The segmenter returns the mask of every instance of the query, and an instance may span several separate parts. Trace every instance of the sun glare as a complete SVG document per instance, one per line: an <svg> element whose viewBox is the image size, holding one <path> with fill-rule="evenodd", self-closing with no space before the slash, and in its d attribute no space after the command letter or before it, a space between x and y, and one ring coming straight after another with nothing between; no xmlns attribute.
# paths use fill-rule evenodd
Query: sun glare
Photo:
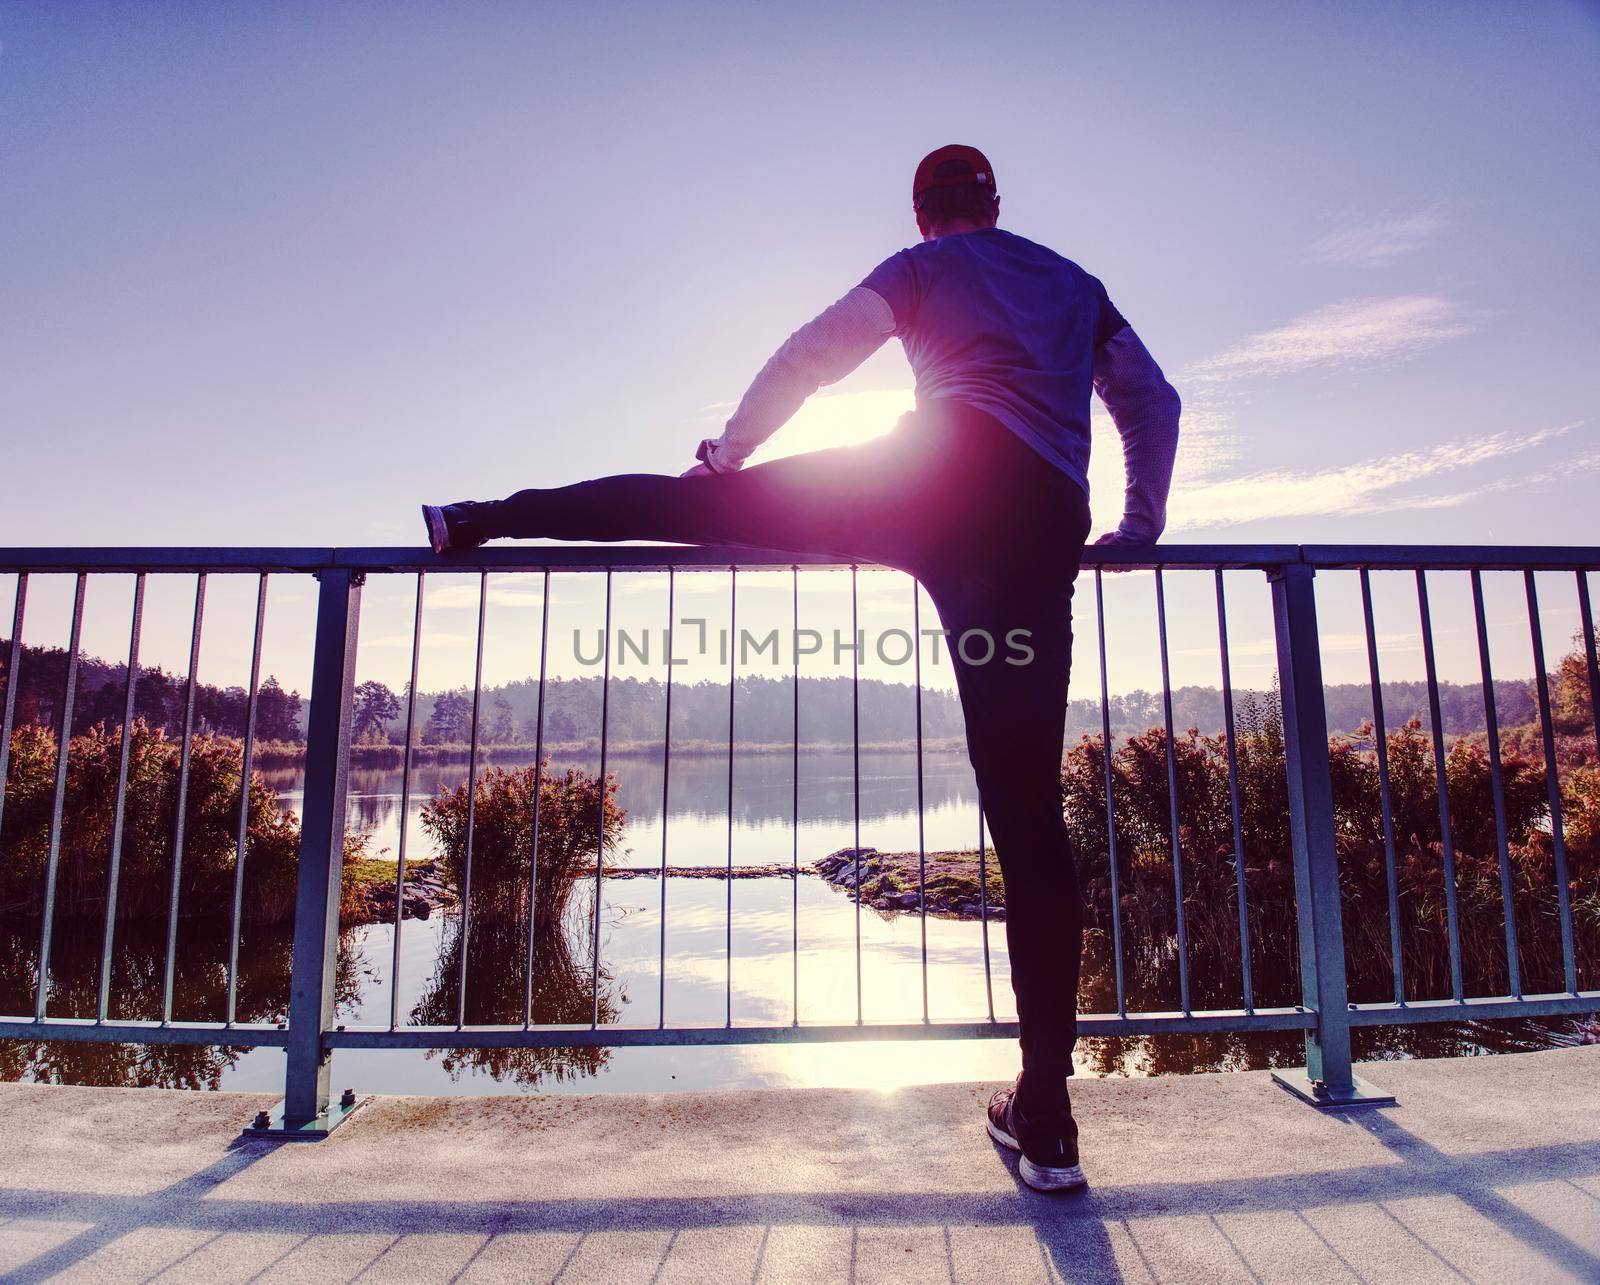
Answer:
<svg viewBox="0 0 1600 1285"><path fill-rule="evenodd" d="M860 444L884 435L916 404L912 388L851 392L821 393L809 399L783 429L752 455L750 463L760 463L826 448ZM1095 419L1095 446L1088 475L1094 492L1105 498L1108 522L1097 525L1097 530L1113 526L1124 481L1119 444L1109 418L1100 413Z"/></svg>
<svg viewBox="0 0 1600 1285"><path fill-rule="evenodd" d="M910 388L814 395L775 436L751 457L751 463L758 463L830 447L854 445L882 436L894 427L899 418L915 406L914 394Z"/></svg>

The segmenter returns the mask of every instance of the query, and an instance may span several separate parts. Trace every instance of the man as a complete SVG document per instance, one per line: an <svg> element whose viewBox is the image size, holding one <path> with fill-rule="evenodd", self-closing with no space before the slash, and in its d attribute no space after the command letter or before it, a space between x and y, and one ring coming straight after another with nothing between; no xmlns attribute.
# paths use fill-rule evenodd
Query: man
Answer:
<svg viewBox="0 0 1600 1285"><path fill-rule="evenodd" d="M911 195L922 243L892 256L784 344L758 375L719 437L700 442L697 465L681 477L626 474L549 490L524 490L502 501L423 507L432 546L439 553L500 537L729 543L834 554L898 568L921 579L950 634L971 759L1006 887L1006 930L1021 1033L1022 1070L1013 1088L996 1092L988 1110L988 1133L1019 1154L1020 1175L1037 1190L1062 1190L1084 1185L1066 1081L1071 1074L1082 936L1080 889L1062 811L1060 777L1071 641L1070 599L1090 521L1087 491L1090 388L1106 403L1123 441L1127 480L1122 521L1110 541L1148 543L1161 535L1178 429L1179 398L1095 277L1046 248L996 227L1000 200L990 162L974 147L944 146L916 168ZM889 435L866 444L815 452L740 470L747 458L820 386L843 378L892 336L900 337L916 377L916 407Z"/></svg>

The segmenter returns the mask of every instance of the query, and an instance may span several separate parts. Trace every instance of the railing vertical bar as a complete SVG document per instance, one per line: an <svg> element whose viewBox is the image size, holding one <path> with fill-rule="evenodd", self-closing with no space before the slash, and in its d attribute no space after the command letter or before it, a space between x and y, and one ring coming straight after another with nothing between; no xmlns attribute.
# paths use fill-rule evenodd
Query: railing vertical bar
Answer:
<svg viewBox="0 0 1600 1285"><path fill-rule="evenodd" d="M734 802L735 700L737 677L737 566L731 566L730 572L729 681L728 728L726 861L727 865L725 934L725 1026L732 1026L732 982L733 960L732 925L733 911L733 858L735 825Z"/></svg>
<svg viewBox="0 0 1600 1285"><path fill-rule="evenodd" d="M610 650L613 594L612 589L613 570L607 566L605 573L605 595L602 686L602 711L598 789L597 844L592 925L591 1028L597 1028L599 1015L598 986L600 955L601 914L603 895L603 867L606 834Z"/></svg>
<svg viewBox="0 0 1600 1285"><path fill-rule="evenodd" d="M35 1017L41 1021L45 1018L48 996L48 979L61 845L73 715L76 693L87 574L81 571L76 574L66 674L61 714L46 873L40 944L37 965Z"/></svg>
<svg viewBox="0 0 1600 1285"><path fill-rule="evenodd" d="M980 916L986 1001L989 1022L993 1024L996 1020L993 996L991 948L989 933L989 912L987 894L987 875L985 817L980 789L978 800L978 848L980 883Z"/></svg>
<svg viewBox="0 0 1600 1285"><path fill-rule="evenodd" d="M3 820L15 710L18 690L28 576L28 572L19 572L16 577L12 628L8 651L6 692L3 713L0 717L0 825Z"/></svg>
<svg viewBox="0 0 1600 1285"><path fill-rule="evenodd" d="M920 583L912 579L916 741L916 772L919 881L920 954L923 1022L930 1022L927 930L924 742L923 719L923 697L921 664Z"/></svg>
<svg viewBox="0 0 1600 1285"><path fill-rule="evenodd" d="M543 773L547 664L549 631L550 569L545 567L542 579L539 672L539 681L535 720L535 770L530 842L530 857L528 891L528 925L525 956L524 1030L532 1026L535 953L535 937L537 917L537 886Z"/></svg>
<svg viewBox="0 0 1600 1285"><path fill-rule="evenodd" d="M791 785L792 885L791 927L791 945L793 1025L799 1025L798 956L798 886L800 740L799 736L800 688L798 635L799 603L798 564L791 567L792 583L792 627L791 639L792 661L793 737Z"/></svg>
<svg viewBox="0 0 1600 1285"><path fill-rule="evenodd" d="M670 784L673 676L673 628L675 613L675 568L668 566L667 622L665 636L665 706L663 739L662 834L659 892L660 906L658 977L658 1029L665 1028L665 990L667 922L667 878L669 799Z"/></svg>
<svg viewBox="0 0 1600 1285"><path fill-rule="evenodd" d="M1169 798L1170 841L1172 850L1181 1009L1187 1015L1191 1010L1187 949L1187 935L1176 758L1163 573L1162 567L1156 566L1155 576L1164 722L1167 778Z"/></svg>
<svg viewBox="0 0 1600 1285"><path fill-rule="evenodd" d="M1381 818L1384 840L1392 973L1395 1003L1400 1006L1405 1005L1404 966L1401 933L1396 846L1393 817L1385 714L1372 601L1369 570L1363 566L1359 572L1374 719L1374 740L1379 776Z"/></svg>
<svg viewBox="0 0 1600 1285"><path fill-rule="evenodd" d="M1249 928L1249 912L1242 829L1242 813L1237 755L1236 731L1223 571L1218 567L1214 572L1217 614L1231 819L1237 890L1244 1006L1247 1012L1254 1010L1252 957Z"/></svg>
<svg viewBox="0 0 1600 1285"><path fill-rule="evenodd" d="M1113 748L1110 725L1103 581L1101 568L1097 566L1095 572L1098 647L1100 672L1103 749L1113 945L1117 1008L1118 1016L1126 1015L1126 1004L1120 906L1120 893L1114 808L1114 791Z"/></svg>
<svg viewBox="0 0 1600 1285"><path fill-rule="evenodd" d="M390 982L390 1030L398 1028L403 924L403 897L409 827L408 823L417 689L419 673L420 645L426 573L419 571L416 578L412 645L406 707L402 761L402 791L400 805L395 885L394 930Z"/></svg>
<svg viewBox="0 0 1600 1285"><path fill-rule="evenodd" d="M1548 679L1534 571L1525 569L1524 577L1534 659L1542 738L1546 765L1548 799L1562 941L1565 989L1576 994L1577 986L1571 902L1561 795Z"/></svg>
<svg viewBox="0 0 1600 1285"><path fill-rule="evenodd" d="M852 728L854 823L853 829L855 928L855 976L858 1025L862 1024L864 1017L863 997L861 920L860 907L861 857L860 760L859 670L859 648L860 640L857 577L858 567L851 563L852 671Z"/></svg>
<svg viewBox="0 0 1600 1285"><path fill-rule="evenodd" d="M1458 1003L1464 998L1455 856L1448 796L1447 764L1431 617L1425 569L1418 568L1415 573L1425 665L1435 765L1436 788L1441 830L1452 996Z"/></svg>
<svg viewBox="0 0 1600 1285"><path fill-rule="evenodd" d="M1470 574L1481 673L1496 834L1510 994L1519 998L1522 994L1513 888L1509 854L1508 835L1497 712L1481 575L1475 567Z"/></svg>
<svg viewBox="0 0 1600 1285"><path fill-rule="evenodd" d="M1600 662L1597 658L1595 627L1586 570L1579 568L1576 573L1577 589L1580 612L1580 624L1584 645L1591 704L1591 715L1594 726L1597 761L1600 761Z"/></svg>
<svg viewBox="0 0 1600 1285"><path fill-rule="evenodd" d="M305 791L296 879L290 994L286 1042L283 1118L287 1128L325 1119L332 1068L326 1038L335 1017L340 889L347 816L351 723L364 573L330 565L317 574L318 585L310 702L306 723Z"/></svg>
<svg viewBox="0 0 1600 1285"><path fill-rule="evenodd" d="M248 843L250 790L257 712L262 644L269 575L263 571L259 576L252 644L251 662L241 763L239 816L237 826L231 926L229 945L226 1024L232 1026L236 1021L238 979L238 963L242 925L244 880Z"/></svg>
<svg viewBox="0 0 1600 1285"><path fill-rule="evenodd" d="M185 709L181 743L173 860L172 865L162 999L162 1025L168 1025L172 1019L176 942L186 830L187 801L197 687L197 675L201 642L207 576L202 571L197 576L185 700Z"/></svg>
<svg viewBox="0 0 1600 1285"><path fill-rule="evenodd" d="M467 817L462 888L460 941L461 954L458 977L456 1027L464 1027L468 979L468 964L470 949L470 919L475 830L476 774L480 736L482 677L486 622L487 588L487 569L480 572L480 588L476 640L472 711L471 716L467 789Z"/></svg>
<svg viewBox="0 0 1600 1285"><path fill-rule="evenodd" d="M1328 1106L1377 1098L1353 1076L1349 998L1325 695L1313 567L1302 561L1288 561L1269 569L1283 727L1289 828L1294 869L1295 901L1302 1006L1315 1014L1316 1024L1305 1031L1306 1066L1302 1072L1275 1071L1274 1078L1302 1097Z"/></svg>
<svg viewBox="0 0 1600 1285"><path fill-rule="evenodd" d="M120 879L120 867L126 811L126 795L131 753L131 734L134 721L146 575L140 571L135 578L130 630L130 639L119 752L118 777L107 876L107 888L101 957L98 978L96 1021L103 1023L108 1016L114 937Z"/></svg>

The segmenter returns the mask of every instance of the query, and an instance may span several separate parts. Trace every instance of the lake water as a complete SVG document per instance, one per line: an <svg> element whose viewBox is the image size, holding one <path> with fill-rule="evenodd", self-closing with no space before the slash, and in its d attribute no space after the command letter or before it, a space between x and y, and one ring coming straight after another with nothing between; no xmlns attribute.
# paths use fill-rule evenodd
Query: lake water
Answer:
<svg viewBox="0 0 1600 1285"><path fill-rule="evenodd" d="M1015 1020L1001 923L981 923L928 918L914 914L880 915L810 875L729 880L670 876L602 880L598 987L603 1022L628 1026L817 1023L853 1023L859 1007L865 1022L918 1022L926 1011L933 1020ZM382 1093L495 1093L810 1085L893 1087L912 1082L1009 1079L1017 1062L1009 1039L739 1047L466 1051L343 1050L334 1055L335 1085ZM733 761L732 851L734 864L810 862L853 841L857 810L854 763L847 752L803 754L799 760L798 831L793 760L788 755L740 754ZM397 998L400 1024L453 1024L460 956L458 917L404 921L396 972L393 925L370 925L344 934L338 1022L351 1026L385 1026ZM284 1055L278 1051L0 1043L0 1077L281 1091ZM1082 1070L1133 1074L1288 1064L1302 1056L1296 1035L1253 1035L1082 1041ZM683 756L671 763L666 852L669 868L724 865L729 855L728 759ZM578 886L560 943L536 964L535 1022L588 1022L593 987L592 880ZM917 849L917 761L912 753L863 752L860 765L860 842L887 851ZM1358 1033L1361 1056L1418 1056L1546 1046L1565 1039L1559 1024L1522 1022ZM468 980L469 1021L521 1022L524 938L474 922ZM929 753L923 763L926 849L973 849L978 839L977 793L964 754ZM627 821L618 865L657 866L662 857L662 760L629 756L612 760ZM226 930L185 920L174 999L178 1020L217 1020L225 994ZM281 1020L288 990L288 928L253 931L241 944L241 1021ZM158 999L164 932L152 925L119 934L113 1012L143 1017ZM371 833L371 854L393 856L400 838L401 772L352 771L349 824ZM91 1016L99 935L60 931L52 955L52 1016ZM0 1009L29 1012L36 930L21 926L3 932ZM426 798L465 779L464 764L414 767L407 830L408 859L436 855L419 817ZM1107 945L1092 932L1086 947L1085 988L1097 1009L1109 1008ZM267 775L296 810L302 803L297 772ZM1130 1009L1170 1005L1130 977ZM1194 975L1237 962L1208 960L1195 947Z"/></svg>
<svg viewBox="0 0 1600 1285"><path fill-rule="evenodd" d="M665 881L666 946L665 987L661 962L662 881L656 878L604 880L600 955L619 1025L655 1025L663 1016L671 1024L711 1025L731 1017L735 1024L767 1024L803 1022L854 1022L857 911L849 897L812 876L734 880L670 877ZM888 1044L612 1050L604 1064L566 1086L637 1090L783 1083L898 1084L927 1075L927 1051L938 1047L941 1078L1003 1078L1014 1071L1015 1047L1008 1041L975 1040L924 1045ZM851 753L811 752L800 755L797 794L793 756L767 753L736 755L733 764L732 854L735 865L808 863L855 841L855 764ZM729 855L728 757L696 754L671 761L665 827L661 802L667 766L660 757L626 756L610 760L627 821L617 865L658 866L665 830L667 867L725 866ZM984 1018L992 990L996 1017L1015 1020L1000 924L991 924L988 981L981 924L931 918L927 924L928 1012L934 1020ZM862 1010L867 1021L916 1021L922 1017L922 927L917 916L884 916L863 908L860 922ZM860 843L885 850L915 850L919 841L916 755L908 752L864 751L860 760ZM504 1092L519 1088L514 1076L497 1078L469 1056L450 1073L437 1055L347 1050L335 1055L339 1073L401 1086L388 1091ZM976 847L979 821L976 786L965 754L940 752L923 755L923 840L929 850ZM392 855L399 845L402 774L398 769L352 771L349 825L370 832L373 855ZM446 919L404 922L399 983L402 1015L415 1008L445 949ZM360 952L372 969L357 1006L341 1016L350 1026L388 1020L393 928L385 924L359 930ZM424 800L463 780L462 764L414 766L407 830L407 858L437 855L419 821ZM281 1064L281 1053L248 1054L229 1079L254 1072L244 1061ZM551 770L598 768L594 757L552 760ZM299 808L298 784L284 779L284 801ZM592 901L581 897L581 921L592 911Z"/></svg>

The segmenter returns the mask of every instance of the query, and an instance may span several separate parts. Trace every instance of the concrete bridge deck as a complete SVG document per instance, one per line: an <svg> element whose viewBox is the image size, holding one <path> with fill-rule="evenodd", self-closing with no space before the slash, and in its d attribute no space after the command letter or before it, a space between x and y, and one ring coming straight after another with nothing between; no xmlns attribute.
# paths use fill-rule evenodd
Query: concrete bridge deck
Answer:
<svg viewBox="0 0 1600 1285"><path fill-rule="evenodd" d="M981 1280L1269 1281L1600 1280L1600 1047L1498 1057L1371 1065L1362 1074L1400 1097L1396 1109L1322 1116L1271 1084L1264 1072L1077 1084L1090 1192L1046 1198L1019 1186L1012 1163L982 1135L979 1112L989 1086L955 1085L878 1092L821 1090L637 1096L375 1099L322 1144L240 1141L238 1129L267 1099L252 1095L0 1085L0 1276L7 1280L537 1280L584 1281ZM937 1058L937 1045L907 1046L905 1056Z"/></svg>

